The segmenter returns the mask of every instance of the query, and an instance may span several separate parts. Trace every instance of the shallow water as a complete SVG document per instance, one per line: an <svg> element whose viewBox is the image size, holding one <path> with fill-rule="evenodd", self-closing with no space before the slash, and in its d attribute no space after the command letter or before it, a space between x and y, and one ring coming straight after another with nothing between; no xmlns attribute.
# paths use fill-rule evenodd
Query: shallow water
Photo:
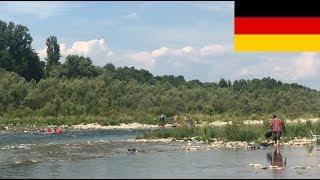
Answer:
<svg viewBox="0 0 320 180"><path fill-rule="evenodd" d="M282 146L280 151L282 158L286 163L282 170L269 169L270 161L270 157L273 158L274 148L252 150L240 149L224 149L189 151L177 148L187 144L186 142L172 142L168 143L160 142L150 142L146 143L140 142L128 141L128 139L134 139L135 134L140 131L132 130L80 130L78 131L67 131L62 134L56 135L39 135L28 133L4 133L0 135L0 178L107 178L128 178L132 179L145 178L235 178L318 178L320 174L320 164L319 159L320 151L320 147L316 144L312 146ZM264 164L268 169L259 169L249 164ZM134 147L138 152L132 154L127 151ZM198 145L194 141L191 145ZM299 168L294 169L294 166L299 166Z"/></svg>

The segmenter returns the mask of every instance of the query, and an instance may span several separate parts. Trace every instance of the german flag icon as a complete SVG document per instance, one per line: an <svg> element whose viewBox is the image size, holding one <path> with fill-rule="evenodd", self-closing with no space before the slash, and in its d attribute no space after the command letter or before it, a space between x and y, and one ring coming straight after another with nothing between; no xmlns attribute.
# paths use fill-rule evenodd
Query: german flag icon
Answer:
<svg viewBox="0 0 320 180"><path fill-rule="evenodd" d="M274 1L265 1L263 0L255 1L235 0L235 7L234 30L234 47L236 52L255 52L259 51L264 52L293 52L320 51L320 9L317 5L317 1L282 1L282 3Z"/></svg>

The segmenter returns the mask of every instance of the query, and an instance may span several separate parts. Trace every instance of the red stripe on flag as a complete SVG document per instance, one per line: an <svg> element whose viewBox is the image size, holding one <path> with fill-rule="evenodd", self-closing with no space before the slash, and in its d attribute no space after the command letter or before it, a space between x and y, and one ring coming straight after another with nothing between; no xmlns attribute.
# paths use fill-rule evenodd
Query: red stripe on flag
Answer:
<svg viewBox="0 0 320 180"><path fill-rule="evenodd" d="M235 17L234 21L235 34L320 34L320 17L263 17Z"/></svg>

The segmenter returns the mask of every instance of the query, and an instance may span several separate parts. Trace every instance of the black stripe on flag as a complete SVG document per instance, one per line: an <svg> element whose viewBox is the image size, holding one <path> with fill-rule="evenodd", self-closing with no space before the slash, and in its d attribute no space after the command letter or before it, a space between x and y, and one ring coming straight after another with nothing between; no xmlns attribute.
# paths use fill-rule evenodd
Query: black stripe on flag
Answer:
<svg viewBox="0 0 320 180"><path fill-rule="evenodd" d="M318 1L304 0L306 1L294 0L290 1L282 0L275 1L261 0L251 0L253 1L245 0L235 0L235 17L320 17L320 6L318 5Z"/></svg>

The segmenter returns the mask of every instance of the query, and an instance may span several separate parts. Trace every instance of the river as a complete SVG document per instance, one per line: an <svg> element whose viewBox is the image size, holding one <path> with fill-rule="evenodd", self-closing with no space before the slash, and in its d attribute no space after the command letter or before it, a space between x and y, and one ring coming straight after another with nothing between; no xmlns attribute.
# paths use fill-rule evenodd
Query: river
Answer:
<svg viewBox="0 0 320 180"><path fill-rule="evenodd" d="M274 147L263 149L248 150L243 148L237 149L218 149L187 151L178 147L187 145L187 142L141 142L132 141L137 133L144 130L72 130L66 131L61 134L53 134L41 135L33 133L0 133L0 178L4 179L8 178L12 179L17 178L37 178L43 179L62 178L99 179L103 178L118 179L146 179L199 178L203 179L208 178L212 179L217 178L232 178L236 179L243 178L257 179L284 178L298 178L296 179L318 178L320 174L320 164L319 160L320 150L320 146L316 144L301 146L295 146L283 145L280 150L281 158L283 162L283 169L273 169L269 167L274 158ZM254 166L254 164L261 164L268 168L262 169ZM130 153L127 149L136 149L137 152Z"/></svg>

